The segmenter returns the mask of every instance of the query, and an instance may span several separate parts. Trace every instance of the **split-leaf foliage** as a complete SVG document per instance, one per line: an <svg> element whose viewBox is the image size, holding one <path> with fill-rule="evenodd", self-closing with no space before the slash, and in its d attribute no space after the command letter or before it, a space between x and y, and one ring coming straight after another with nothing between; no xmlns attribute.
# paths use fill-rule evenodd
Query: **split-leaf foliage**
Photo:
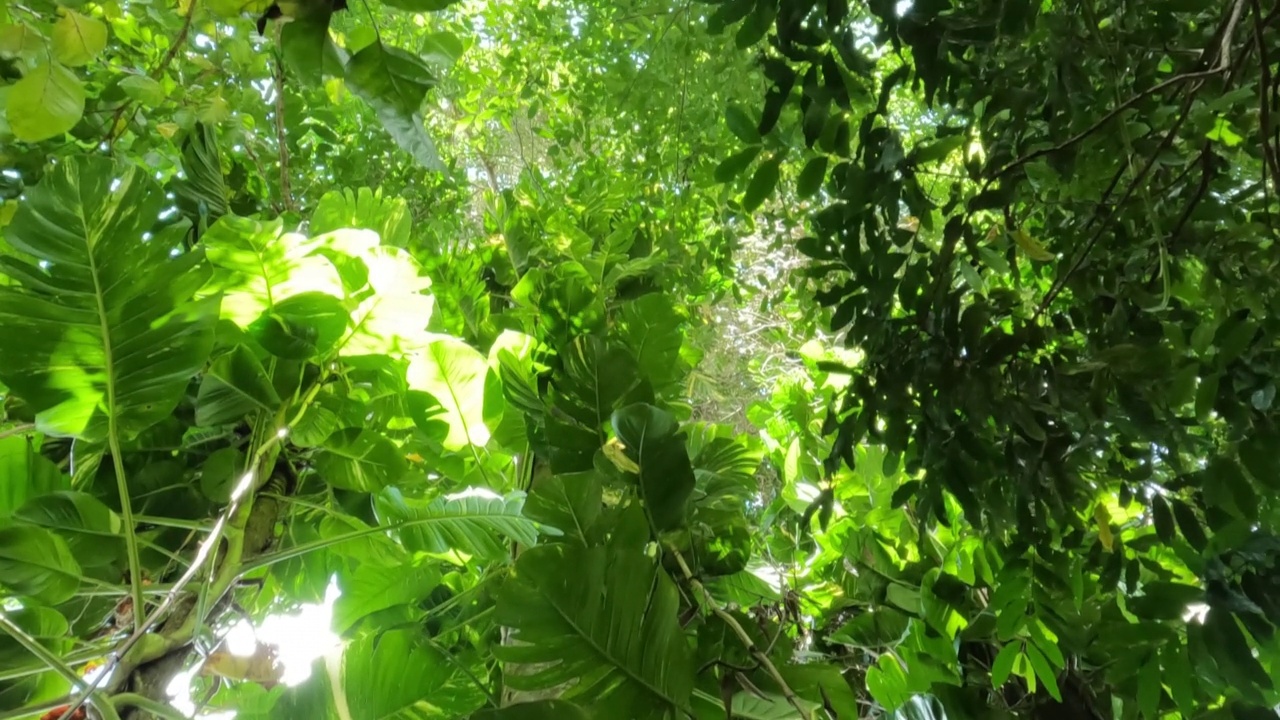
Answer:
<svg viewBox="0 0 1280 720"><path fill-rule="evenodd" d="M746 719L1269 718L1280 704L1280 505L1279 321L1280 9L1259 0L1000 0L762 0L511 2L186 0L29 0L0 11L0 718L181 718L191 709L168 694L180 676L200 715L233 710L238 718L551 720ZM235 660L221 643L229 628L323 601L332 584L334 646L301 682L284 684L268 650Z"/></svg>

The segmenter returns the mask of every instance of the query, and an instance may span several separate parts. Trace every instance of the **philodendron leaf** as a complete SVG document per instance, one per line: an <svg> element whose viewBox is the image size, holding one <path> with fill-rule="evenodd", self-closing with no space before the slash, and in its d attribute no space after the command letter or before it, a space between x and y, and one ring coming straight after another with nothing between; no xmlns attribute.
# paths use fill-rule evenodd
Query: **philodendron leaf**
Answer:
<svg viewBox="0 0 1280 720"><path fill-rule="evenodd" d="M429 343L422 354L411 362L408 372L408 382L411 389L428 393L436 399L444 410L444 414L436 418L447 422L449 430L443 444L448 450L461 450L469 446L483 446L489 441L490 433L485 421L485 401L486 379L490 371L486 358L466 343L452 338L440 338Z"/></svg>
<svg viewBox="0 0 1280 720"><path fill-rule="evenodd" d="M40 527L16 525L0 529L0 585L21 596L27 596L48 604L58 604L70 598L79 586L81 571L65 540L52 532Z"/></svg>
<svg viewBox="0 0 1280 720"><path fill-rule="evenodd" d="M621 440L630 456L640 467L639 482L646 509L655 528L659 531L670 530L685 523L688 501L695 485L695 477L689 458L684 438L674 417L668 413L648 404L638 403L620 409L613 414L612 422L615 434Z"/></svg>
<svg viewBox="0 0 1280 720"><path fill-rule="evenodd" d="M444 170L433 140L426 133L420 108L425 95L437 82L428 67L419 59L407 52L375 41L352 56L348 62L345 79L348 87L374 109L382 123L400 147L428 169Z"/></svg>
<svg viewBox="0 0 1280 720"><path fill-rule="evenodd" d="M107 564L120 558L124 549L121 519L97 498L82 492L59 492L33 498L14 514L14 520L58 532L66 541L72 554L82 566L91 567Z"/></svg>
<svg viewBox="0 0 1280 720"><path fill-rule="evenodd" d="M266 372L258 358L245 345L237 345L232 351L217 358L203 377L196 400L196 420L198 425L207 426L235 422L247 415L259 412L275 413L281 402Z"/></svg>
<svg viewBox="0 0 1280 720"><path fill-rule="evenodd" d="M41 455L26 437L12 436L0 439L0 519L7 518L31 499L61 490L70 490L70 479L61 473L53 462Z"/></svg>
<svg viewBox="0 0 1280 720"><path fill-rule="evenodd" d="M322 479L335 487L365 492L375 492L399 480L408 471L408 464L399 448L384 436L374 431L361 428L349 427L334 432L323 443L324 450L315 457L315 469Z"/></svg>
<svg viewBox="0 0 1280 720"><path fill-rule="evenodd" d="M360 637L345 648L342 660L342 683L350 720L391 720L439 717L459 717L483 705L486 698L467 680L455 681L459 660L450 658L422 641L420 630L399 629Z"/></svg>
<svg viewBox="0 0 1280 720"><path fill-rule="evenodd" d="M626 717L638 720L673 716L688 705L694 678L690 648L679 625L679 596L675 585L654 560L639 552L553 543L528 549L517 561L514 576L504 584L495 615L498 623L514 629L519 643L494 647L493 652L504 665L509 688L536 692L577 680L572 695L602 718ZM521 665L539 665L532 670Z"/></svg>
<svg viewBox="0 0 1280 720"><path fill-rule="evenodd" d="M210 261L218 269L206 291L221 291L224 295L222 315L246 329L265 312L284 300L298 294L314 292L343 297L344 289L336 266L318 251L324 247L324 242L295 233L282 233L282 221L263 222L227 215L213 224L201 239Z"/></svg>
<svg viewBox="0 0 1280 720"><path fill-rule="evenodd" d="M27 196L5 233L10 245L31 257L0 257L0 270L19 284L0 288L0 337L23 339L0 343L0 380L35 409L38 427L49 434L96 440L105 439L111 420L121 436L131 436L170 415L192 377L203 367L211 346L219 299L216 295L198 301L193 297L209 276L201 253L173 254L164 234L146 242L142 235L152 226L165 200L163 192L134 165L116 164L102 157L79 157L56 165Z"/></svg>
<svg viewBox="0 0 1280 720"><path fill-rule="evenodd" d="M522 500L518 496L505 498L475 494L462 497L427 500L407 498L396 488L387 488L376 497L375 506L380 522L385 525L403 525L398 531L402 544L410 550L437 553L455 551L488 559L505 558L509 553L508 539L528 547L537 541L536 525L521 514Z"/></svg>

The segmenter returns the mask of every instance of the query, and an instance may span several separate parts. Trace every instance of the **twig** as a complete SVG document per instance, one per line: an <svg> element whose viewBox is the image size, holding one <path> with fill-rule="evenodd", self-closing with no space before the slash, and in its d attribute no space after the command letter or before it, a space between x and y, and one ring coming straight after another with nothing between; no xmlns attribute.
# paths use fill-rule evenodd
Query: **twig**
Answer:
<svg viewBox="0 0 1280 720"><path fill-rule="evenodd" d="M767 655L756 646L752 638L732 615L719 606L702 583L693 574L679 550L667 549L676 560L686 580L701 596L706 606L732 630L755 660L763 667L777 685L789 704L797 710L802 718L809 718L810 714L803 706L794 692Z"/></svg>
<svg viewBox="0 0 1280 720"><path fill-rule="evenodd" d="M25 423L0 430L0 439L2 439L17 435L23 435L31 433L35 431L36 427L34 423Z"/></svg>
<svg viewBox="0 0 1280 720"><path fill-rule="evenodd" d="M1147 97L1175 85L1193 80L1203 80L1226 71L1230 65L1230 41L1239 20L1244 0L1236 0L1223 33L1218 56L1218 62L1212 67L1206 70L1183 73L1161 82L1133 96L1110 111L1089 127L1055 146L1034 151L1013 161L995 174L992 179L997 179L1035 159L1062 151L1082 141L1099 130L1124 111L1132 107Z"/></svg>
<svg viewBox="0 0 1280 720"><path fill-rule="evenodd" d="M1261 88L1259 108L1260 114L1260 132L1265 166L1270 168L1272 183L1280 193L1280 159L1276 154L1276 149L1271 145L1270 132L1271 125L1270 114L1270 103L1267 97L1267 89L1271 86L1270 62L1263 36L1263 18L1260 0L1251 0L1255 16L1254 31L1255 41L1260 57ZM1264 192L1266 184L1264 173Z"/></svg>

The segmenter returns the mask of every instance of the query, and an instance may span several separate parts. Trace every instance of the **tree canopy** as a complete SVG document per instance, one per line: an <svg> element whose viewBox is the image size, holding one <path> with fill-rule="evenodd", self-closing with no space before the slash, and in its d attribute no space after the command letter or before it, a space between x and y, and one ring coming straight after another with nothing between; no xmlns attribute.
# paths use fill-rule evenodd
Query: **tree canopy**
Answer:
<svg viewBox="0 0 1280 720"><path fill-rule="evenodd" d="M1278 717L1280 672L1280 355L1280 9L1260 0L901 0L505 0L19 0L0 6L0 720L239 718L243 720L855 720L1254 720Z"/></svg>

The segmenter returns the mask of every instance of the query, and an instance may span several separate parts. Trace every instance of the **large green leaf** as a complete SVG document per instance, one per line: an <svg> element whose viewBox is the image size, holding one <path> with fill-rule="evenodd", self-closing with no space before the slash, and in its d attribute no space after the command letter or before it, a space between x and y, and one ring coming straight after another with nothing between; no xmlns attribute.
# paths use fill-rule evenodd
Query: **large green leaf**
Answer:
<svg viewBox="0 0 1280 720"><path fill-rule="evenodd" d="M0 335L23 341L0 343L0 379L36 409L38 426L47 433L96 440L106 437L110 418L122 436L135 434L169 415L210 351L219 298L192 299L208 275L200 253L175 255L159 236L149 243L143 236L155 221L165 197L139 169L102 158L81 157L55 166L27 196L5 233L13 248L32 256L32 263L13 257L0 258L0 269L23 287L0 287Z"/></svg>
<svg viewBox="0 0 1280 720"><path fill-rule="evenodd" d="M652 559L638 552L558 544L535 547L522 554L516 565L515 576L504 585L495 616L500 623L516 630L516 643L493 648L495 654L507 666L506 681L511 688L532 691L550 689L576 680L563 696L592 708L598 717L659 718L686 711L693 685L693 670L689 648L678 621L679 598L675 585Z"/></svg>
<svg viewBox="0 0 1280 720"><path fill-rule="evenodd" d="M245 328L286 298L306 292L321 292L337 297L344 297L343 283L334 264L319 252L325 245L324 241L294 233L282 233L282 221L263 222L227 215L219 219L201 239L211 263L219 268L208 288L224 293L222 315Z"/></svg>
<svg viewBox="0 0 1280 720"><path fill-rule="evenodd" d="M376 564L362 563L350 574L348 583L346 575L341 578L342 594L334 604L333 630L342 634L362 618L382 610L400 605L417 603L427 596L440 580L439 572L428 566L404 566L384 567Z"/></svg>
<svg viewBox="0 0 1280 720"><path fill-rule="evenodd" d="M7 518L30 499L61 490L70 490L69 478L62 474L54 463L38 453L27 438L19 436L12 436L0 439L0 519Z"/></svg>
<svg viewBox="0 0 1280 720"><path fill-rule="evenodd" d="M383 195L382 191L361 187L356 191L346 190L342 191L332 190L322 196L311 218L310 228L313 233L320 234L345 228L361 228L377 232L383 243L398 247L407 246L412 228L412 219L408 210L408 205L403 198Z"/></svg>
<svg viewBox="0 0 1280 720"><path fill-rule="evenodd" d="M376 497L375 506L382 524L412 523L398 531L403 545L410 550L437 553L458 552L490 559L506 557L510 551L503 538L528 546L537 542L536 525L521 514L522 501L519 497L501 498L476 494L448 499L421 500L405 497L397 488L387 488Z"/></svg>
<svg viewBox="0 0 1280 720"><path fill-rule="evenodd" d="M343 655L343 689L351 720L419 720L454 717L466 714L483 704L484 696L468 681L455 679L456 666L438 650L420 642L420 632L408 628L362 637L349 645Z"/></svg>
<svg viewBox="0 0 1280 720"><path fill-rule="evenodd" d="M32 498L13 515L15 520L57 531L65 539L72 554L82 566L91 567L109 563L120 558L124 549L121 519L98 499L85 493L64 491Z"/></svg>
<svg viewBox="0 0 1280 720"><path fill-rule="evenodd" d="M45 62L32 69L10 88L7 94L7 115L10 129L16 138L29 142L37 142L58 136L70 131L80 119L84 112L86 96L84 86L71 70L55 62Z"/></svg>
<svg viewBox="0 0 1280 720"><path fill-rule="evenodd" d="M443 167L433 141L427 135L420 109L427 92L435 85L436 80L423 62L407 52L376 41L350 57L346 71L346 83L354 93L374 108L379 118L398 145L426 168L435 170Z"/></svg>
<svg viewBox="0 0 1280 720"><path fill-rule="evenodd" d="M399 480L408 470L408 464L399 448L384 436L372 430L351 427L339 430L331 434L324 442L323 451L316 456L315 469L323 480L335 487L366 492L375 492Z"/></svg>
<svg viewBox="0 0 1280 720"><path fill-rule="evenodd" d="M645 376L657 387L673 382L683 375L680 365L680 351L684 335L681 328L686 319L677 309L672 298L665 293L650 293L623 305L621 315L624 326L623 335Z"/></svg>
<svg viewBox="0 0 1280 720"><path fill-rule="evenodd" d="M616 411L613 416L614 433L627 449L627 453L639 467L639 482L646 510L655 528L659 531L673 529L685 522L688 503L696 482L683 436L674 417L665 411L648 404L634 404Z"/></svg>
<svg viewBox="0 0 1280 720"><path fill-rule="evenodd" d="M196 421L198 425L208 426L241 421L245 416L260 412L270 414L275 412L280 404L280 399L260 361L246 345L238 345L229 352L215 359L202 379L196 400Z"/></svg>
<svg viewBox="0 0 1280 720"><path fill-rule="evenodd" d="M460 450L472 445L481 447L488 443L490 432L485 421L485 402L486 380L490 370L485 357L464 342L451 338L441 338L431 342L419 357L411 362L408 373L409 388L426 392L435 397L443 409L443 414L439 418L448 424L449 430L444 442L445 449Z"/></svg>
<svg viewBox="0 0 1280 720"><path fill-rule="evenodd" d="M433 297L425 292L430 286L430 279L423 274L418 264L408 252L398 248L377 246L368 248L357 255L367 270L367 282L373 293L364 298L351 314L351 330L339 343L339 353L345 357L374 354L383 354L399 356L420 352L432 339L426 329L430 321L434 305ZM368 231L346 230L323 236L339 247L351 247L358 233L376 243L376 235Z"/></svg>
<svg viewBox="0 0 1280 720"><path fill-rule="evenodd" d="M11 526L0 528L0 586L8 589L20 596L28 596L49 604L57 604L69 599L80 585L80 568L64 540L53 532L34 526Z"/></svg>
<svg viewBox="0 0 1280 720"><path fill-rule="evenodd" d="M599 473L592 471L577 473L565 473L554 475L536 484L525 503L524 514L531 519L560 531L566 536L588 545L592 536L590 532L600 515L602 507L602 485Z"/></svg>

